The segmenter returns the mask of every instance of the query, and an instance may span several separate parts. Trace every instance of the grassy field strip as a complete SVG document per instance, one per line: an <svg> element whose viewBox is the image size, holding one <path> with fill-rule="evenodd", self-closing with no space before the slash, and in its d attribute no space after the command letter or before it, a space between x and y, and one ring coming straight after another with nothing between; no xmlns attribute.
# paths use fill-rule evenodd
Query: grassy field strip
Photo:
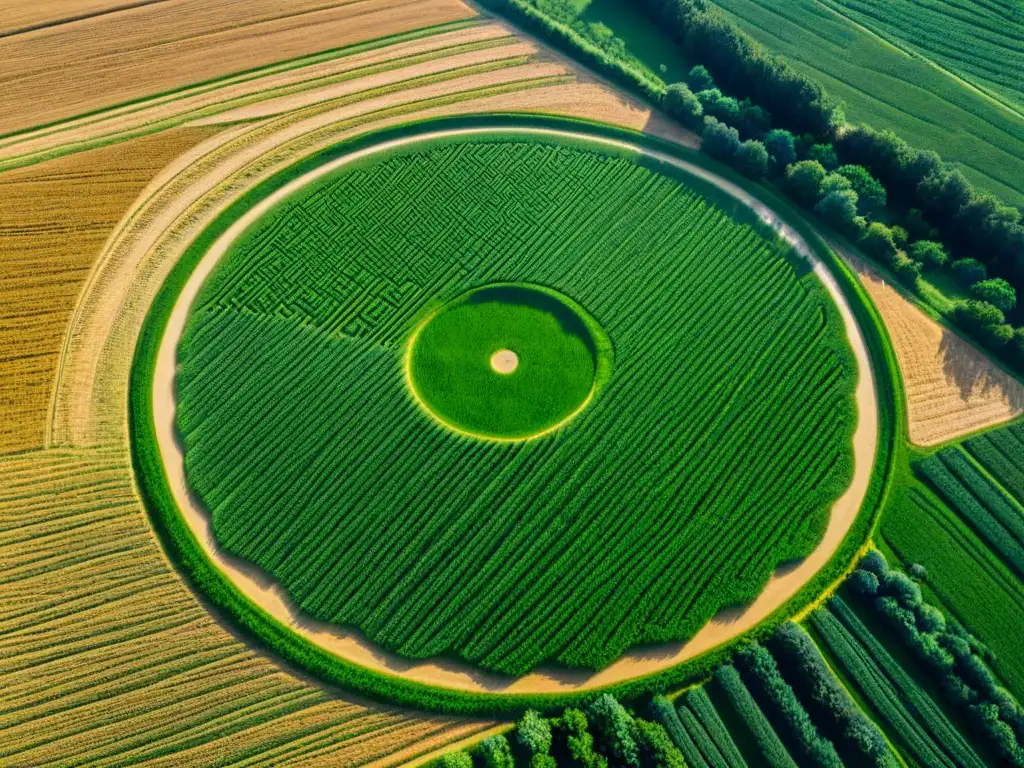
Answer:
<svg viewBox="0 0 1024 768"><path fill-rule="evenodd" d="M847 118L853 122L866 122L880 129L890 128L914 146L938 151L947 160L960 166L975 183L1016 204L1024 199L1024 120L1001 104L959 81L920 56L911 56L859 26L817 0L798 0L782 5L766 0L715 0L738 25L775 52L784 56L799 70L822 83L829 92L845 102Z"/></svg>
<svg viewBox="0 0 1024 768"><path fill-rule="evenodd" d="M162 237L175 219L185 216L189 224L198 224L198 210L214 206L207 193L217 190L217 199L242 192L241 178L255 180L300 154L335 141L360 126L501 92L565 82L565 75L543 76L553 65L531 64L392 93L348 105L302 120L285 116L261 125L238 128L223 137L223 147L203 146L191 163L178 163L178 175L171 180L159 180L167 189L152 189L142 208L134 212L115 231L90 274L83 296L95 286L114 288L131 286L138 277L140 264L150 258L148 249L137 248L142 229L154 241ZM47 445L104 442L123 433L125 389L134 333L119 294L102 301L80 301L71 322L59 364L50 423L46 436ZM112 371L124 371L124 380L108 379L116 389L97 391L92 384L100 363L93 349L104 349L105 364ZM117 349L105 349L108 330L116 323L122 326ZM152 276L153 283L143 282L154 292L173 262L162 262L164 271ZM87 342L78 340L81 334L103 334ZM174 232L174 241L180 245L188 233ZM148 303L133 307L139 319ZM627 114L634 114L628 102L620 107ZM161 205L169 199L176 201L171 208ZM70 356L69 349L79 350L81 354ZM209 178L209 186L199 180Z"/></svg>
<svg viewBox="0 0 1024 768"><path fill-rule="evenodd" d="M184 95L171 100L148 100L128 108L102 113L92 118L46 131L27 134L0 142L0 168L14 167L47 158L56 153L66 153L99 144L166 129L191 119L199 119L239 106L286 94L312 90L322 86L417 63L445 57L453 53L514 43L518 40L501 27L487 23L382 47L279 73L250 78L236 85L204 89L197 95Z"/></svg>
<svg viewBox="0 0 1024 768"><path fill-rule="evenodd" d="M958 334L934 320L916 306L863 259L832 242L832 248L855 270L885 321L895 348L907 395L909 437L916 445L936 445L978 430L1010 420L1024 413L1024 386L1014 377L1004 371L985 354Z"/></svg>
<svg viewBox="0 0 1024 768"><path fill-rule="evenodd" d="M87 451L53 450L0 458L0 523L7 531L43 527L63 533L33 541L38 570L24 568L22 545L5 537L0 545L0 580L34 602L44 601L44 611L29 613L23 601L5 601L0 608L0 761L6 766L91 764L106 765L162 758L169 765L215 765L261 756L291 762L293 757L328 764L369 762L398 750L415 750L423 738L442 744L494 726L489 722L417 716L345 700L293 677L222 630L185 588L158 548L135 493L126 458L118 448L100 448ZM97 495L117 517L97 516Z"/></svg>
<svg viewBox="0 0 1024 768"><path fill-rule="evenodd" d="M100 253L109 234L155 174L171 160L219 131L213 128L187 129L166 132L123 147L99 150L0 175L0 287L6 300L0 306L0 410L6 415L0 422L0 453L39 447L44 436L55 369L66 327L93 260Z"/></svg>
<svg viewBox="0 0 1024 768"><path fill-rule="evenodd" d="M841 540L843 532L854 516L870 470L875 441L873 430L877 428L869 414L873 413L874 391L871 375L861 376L857 389L861 415L856 443L860 452L855 465L861 480L855 482L844 501L839 502L852 514L833 514L824 541L811 557L785 577L775 579L741 620L728 625L724 631L730 636L755 623L786 598L824 562ZM723 628L711 623L683 650L667 660L659 659L654 663L659 668L675 663L695 653L724 641ZM596 685L629 676L635 676L653 668L649 657L634 659L626 658L590 679L587 684ZM752 205L762 217L771 220L772 214L743 191L698 168L694 168L694 172L713 183L717 182L747 205ZM168 378L165 372L172 371L177 335L169 332L164 339L159 367L165 374L157 379L173 387L173 372ZM527 690L535 686L545 689L561 687L560 681L536 674L517 681L515 690ZM203 266L193 274L190 290L194 293L206 271L210 269L223 251L223 242L219 244L204 257ZM173 408L160 411L159 428L164 436L161 440L165 456L173 455L174 448L168 446L166 438L173 430L173 414ZM858 357L862 371L868 369L862 341L852 318L848 317L847 333L853 334L855 351L860 341L861 353ZM288 611L279 596L274 596L270 606L264 599L264 605L274 611L286 610L280 618L289 623L295 623L298 616ZM367 649L359 651L359 663L380 665L379 651ZM174 314L182 325L190 302L185 292ZM439 671L432 665L426 665L423 671L428 681L437 682ZM207 524L202 512L192 510L189 514L190 523L200 525ZM180 489L183 476L180 463L168 467L174 471L175 487ZM464 675L456 673L449 680L476 689L480 683L463 681ZM162 389L154 395L162 406L173 402L173 396L167 397ZM353 647L351 637L340 637L342 650L347 651ZM176 493L179 504L187 511L192 509L180 493ZM791 231L784 227L783 234L796 240L798 247L802 241ZM208 551L208 555L218 560L221 568L226 565L216 552ZM209 535L199 531L198 540L209 543ZM254 210L272 204L273 197ZM244 225L239 223L229 232L235 232ZM665 162L676 163L680 162L665 156ZM397 668L404 670L408 665L403 661ZM317 173L327 173L330 167L326 166ZM827 286L830 278L826 273L823 278ZM867 438L860 431L866 428ZM319 631L313 636L324 637ZM844 299L839 307L846 305Z"/></svg>
<svg viewBox="0 0 1024 768"><path fill-rule="evenodd" d="M9 133L200 82L319 52L326 46L334 48L476 16L461 0L297 0L284 6L265 0L177 0L171 5L164 4L0 40L0 56L7 64L1 83L7 96L22 107L0 115L0 133ZM68 59L77 62L73 71L63 65ZM109 66L115 56L119 66Z"/></svg>

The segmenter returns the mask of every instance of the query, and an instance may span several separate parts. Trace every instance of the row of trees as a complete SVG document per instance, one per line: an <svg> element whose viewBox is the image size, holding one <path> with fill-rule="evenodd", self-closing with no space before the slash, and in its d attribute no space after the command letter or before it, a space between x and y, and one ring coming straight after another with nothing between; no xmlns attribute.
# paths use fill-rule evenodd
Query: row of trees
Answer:
<svg viewBox="0 0 1024 768"><path fill-rule="evenodd" d="M444 755L432 764L438 768L513 768L518 765L533 768L553 768L558 765L573 768L607 768L611 766L626 768L687 768L682 755L661 725L635 716L611 695L605 693L582 708L568 708L557 718L545 718L535 711L528 711L518 722L510 737L500 734L484 739L472 752L453 752Z"/></svg>
<svg viewBox="0 0 1024 768"><path fill-rule="evenodd" d="M708 0L640 0L640 4L679 45L690 60L702 62L714 77L732 93L752 99L776 116L780 124L799 134L809 133L818 138L830 139L846 120L839 102L827 94L821 86L770 53L729 21Z"/></svg>
<svg viewBox="0 0 1024 768"><path fill-rule="evenodd" d="M890 567L881 553L871 550L850 579L851 587L882 615L905 644L938 679L947 698L964 711L974 728L997 752L1006 765L1024 767L1024 713L1011 693L1000 685L988 666L992 659L992 653L957 622L924 601L919 585L912 576Z"/></svg>

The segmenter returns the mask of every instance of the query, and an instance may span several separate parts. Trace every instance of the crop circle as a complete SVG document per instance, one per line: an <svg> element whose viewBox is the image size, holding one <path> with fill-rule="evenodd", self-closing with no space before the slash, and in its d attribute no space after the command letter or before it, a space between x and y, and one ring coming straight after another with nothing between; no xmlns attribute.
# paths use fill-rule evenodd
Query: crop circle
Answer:
<svg viewBox="0 0 1024 768"><path fill-rule="evenodd" d="M688 174L635 154L598 149L585 140L494 135L430 139L358 157L257 207L194 297L177 352L177 424L190 490L207 511L220 549L269 573L304 614L327 624L358 629L373 642L407 659L453 657L490 671L520 676L541 664L602 668L634 645L688 639L721 610L754 599L780 563L805 557L822 539L831 506L851 482L856 365L829 293L807 265ZM496 282L553 291L605 334L589 380L595 392L572 417L530 439L483 439L430 413L417 398L408 363L425 320ZM490 357L507 348L525 366L529 355L497 337L482 347L478 365L494 379Z"/></svg>
<svg viewBox="0 0 1024 768"><path fill-rule="evenodd" d="M516 440L538 437L566 423L586 407L598 387L599 367L607 378L611 345L592 318L584 317L571 301L552 290L529 285L495 285L474 289L432 313L411 337L407 361L410 386L422 407L453 429L479 437Z"/></svg>

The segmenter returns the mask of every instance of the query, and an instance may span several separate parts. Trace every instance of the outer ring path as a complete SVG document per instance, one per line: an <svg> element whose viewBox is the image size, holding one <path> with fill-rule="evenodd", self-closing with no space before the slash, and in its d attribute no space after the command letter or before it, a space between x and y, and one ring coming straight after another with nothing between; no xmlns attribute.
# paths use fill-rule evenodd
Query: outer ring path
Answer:
<svg viewBox="0 0 1024 768"><path fill-rule="evenodd" d="M152 384L152 401L156 441L174 501L209 561L251 601L304 639L349 662L384 675L456 691L472 693L572 693L594 689L656 673L692 659L752 629L790 599L825 566L850 530L866 495L878 447L879 419L875 379L866 344L849 303L834 277L801 236L766 205L739 186L695 164L626 141L560 129L522 127L441 129L383 142L330 161L288 183L253 206L216 240L194 269L177 298L160 341ZM219 551L213 536L209 516L187 485L183 451L176 435L176 351L199 288L237 237L272 207L302 187L347 164L377 152L438 138L489 133L517 134L566 138L640 153L706 181L755 212L809 262L840 311L848 340L858 362L857 421L854 437L854 475L850 486L832 507L826 532L817 548L796 567L773 575L757 599L738 615L710 621L689 641L631 651L599 672L540 668L515 680L484 672L470 665L448 660L410 661L383 650L358 633L313 620L301 613L280 587L255 566Z"/></svg>

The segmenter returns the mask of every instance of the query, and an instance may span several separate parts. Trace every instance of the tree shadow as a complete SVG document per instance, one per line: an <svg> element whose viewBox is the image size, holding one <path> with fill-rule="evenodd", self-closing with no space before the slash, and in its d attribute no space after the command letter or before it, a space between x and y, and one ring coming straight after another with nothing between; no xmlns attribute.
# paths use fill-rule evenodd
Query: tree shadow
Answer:
<svg viewBox="0 0 1024 768"><path fill-rule="evenodd" d="M959 392L960 400L967 401L981 394L996 392L1015 410L1024 410L1024 388L1018 380L1000 368L983 353L966 340L950 330L943 328L939 348L943 373L947 382L953 384Z"/></svg>

